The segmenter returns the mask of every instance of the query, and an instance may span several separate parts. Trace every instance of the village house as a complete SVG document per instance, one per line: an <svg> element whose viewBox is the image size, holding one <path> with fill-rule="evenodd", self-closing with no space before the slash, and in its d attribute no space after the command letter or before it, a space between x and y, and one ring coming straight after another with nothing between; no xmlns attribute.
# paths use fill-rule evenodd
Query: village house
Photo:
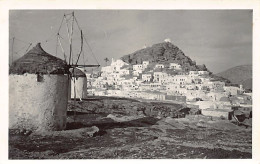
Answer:
<svg viewBox="0 0 260 164"><path fill-rule="evenodd" d="M160 90L161 86L161 84L159 83L150 83L150 89L151 91L155 91L158 90L156 91Z"/></svg>
<svg viewBox="0 0 260 164"><path fill-rule="evenodd" d="M178 75L182 75L187 76L189 75L189 72L181 71L180 72L179 70Z"/></svg>
<svg viewBox="0 0 260 164"><path fill-rule="evenodd" d="M188 83L186 83L185 88L188 90L197 90L196 85L191 83L186 84Z"/></svg>
<svg viewBox="0 0 260 164"><path fill-rule="evenodd" d="M142 74L142 81L146 82L150 82L151 78L152 78L152 74Z"/></svg>
<svg viewBox="0 0 260 164"><path fill-rule="evenodd" d="M224 118L222 119L230 120L232 119L233 111L228 109L217 109L207 108L209 109L205 109L201 110L202 115L214 117Z"/></svg>
<svg viewBox="0 0 260 164"><path fill-rule="evenodd" d="M219 101L221 97L227 96L228 95L224 92L220 92L216 91L217 92L213 91L210 91L212 92L208 92L207 95L208 99L211 100L215 101Z"/></svg>
<svg viewBox="0 0 260 164"><path fill-rule="evenodd" d="M143 65L141 64L135 64L137 65L133 65L133 70L136 71L142 71L143 69Z"/></svg>
<svg viewBox="0 0 260 164"><path fill-rule="evenodd" d="M175 84L178 84L184 86L185 85L187 80L187 76L183 75L176 75L176 77L175 75L173 79Z"/></svg>
<svg viewBox="0 0 260 164"><path fill-rule="evenodd" d="M169 84L167 85L166 86L166 91L171 94L178 93L176 92L180 89L180 85L176 84Z"/></svg>
<svg viewBox="0 0 260 164"><path fill-rule="evenodd" d="M225 97L221 97L219 101L216 102L217 106L217 109L231 109L232 107L231 100L227 97L223 96Z"/></svg>
<svg viewBox="0 0 260 164"><path fill-rule="evenodd" d="M226 92L230 95L237 95L240 90L240 88L233 86L224 86L224 88L225 92Z"/></svg>
<svg viewBox="0 0 260 164"><path fill-rule="evenodd" d="M129 65L129 64L125 62L120 59L115 60L112 58L111 66L110 69L111 67L113 71L119 71L121 68L122 67L125 65Z"/></svg>
<svg viewBox="0 0 260 164"><path fill-rule="evenodd" d="M224 90L225 83L220 81L210 81L206 83L203 83L211 90L209 91L214 91L212 92L216 91L223 92Z"/></svg>
<svg viewBox="0 0 260 164"><path fill-rule="evenodd" d="M198 71L189 71L189 75L195 77L193 76L198 76L199 75Z"/></svg>
<svg viewBox="0 0 260 164"><path fill-rule="evenodd" d="M177 92L178 95L185 96L187 92L186 88L180 88Z"/></svg>
<svg viewBox="0 0 260 164"><path fill-rule="evenodd" d="M126 69L121 69L118 71L120 76L127 75L131 74L130 73L130 71Z"/></svg>
<svg viewBox="0 0 260 164"><path fill-rule="evenodd" d="M142 66L143 64L143 69L147 68L148 64L149 66L149 61L143 61Z"/></svg>
<svg viewBox="0 0 260 164"><path fill-rule="evenodd" d="M150 84L141 83L139 86L139 90L142 91L151 90L151 88Z"/></svg>
<svg viewBox="0 0 260 164"><path fill-rule="evenodd" d="M133 72L133 76L140 76L138 75L142 74L143 71L141 70L134 70Z"/></svg>
<svg viewBox="0 0 260 164"><path fill-rule="evenodd" d="M170 63L169 69L180 70L182 70L181 65L180 65L176 63Z"/></svg>
<svg viewBox="0 0 260 164"><path fill-rule="evenodd" d="M164 64L156 64L154 68L156 69L157 68L164 68L165 67Z"/></svg>
<svg viewBox="0 0 260 164"><path fill-rule="evenodd" d="M101 72L104 74L109 74L113 72L113 70L111 66L106 66L101 68Z"/></svg>
<svg viewBox="0 0 260 164"><path fill-rule="evenodd" d="M206 93L200 90L187 90L186 93L187 100L192 101L190 100L198 99L205 100L206 94Z"/></svg>
<svg viewBox="0 0 260 164"><path fill-rule="evenodd" d="M209 72L207 71L198 71L198 74L201 75L209 75Z"/></svg>
<svg viewBox="0 0 260 164"><path fill-rule="evenodd" d="M168 76L167 73L163 72L154 72L154 82L164 83L166 80Z"/></svg>

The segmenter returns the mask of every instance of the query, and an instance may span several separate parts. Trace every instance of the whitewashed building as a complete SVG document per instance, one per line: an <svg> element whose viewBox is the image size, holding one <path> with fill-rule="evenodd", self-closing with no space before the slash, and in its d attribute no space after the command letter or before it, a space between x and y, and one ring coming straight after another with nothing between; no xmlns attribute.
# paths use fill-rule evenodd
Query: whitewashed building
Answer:
<svg viewBox="0 0 260 164"><path fill-rule="evenodd" d="M155 66L155 70L157 68L164 68L166 67L162 64L156 64Z"/></svg>
<svg viewBox="0 0 260 164"><path fill-rule="evenodd" d="M114 60L112 57L111 67L113 70L114 71L119 71L121 68L122 67L125 65L129 65L129 64L125 62L120 59Z"/></svg>
<svg viewBox="0 0 260 164"><path fill-rule="evenodd" d="M180 65L176 63L170 63L169 68L171 69L178 70L182 70L181 65Z"/></svg>
<svg viewBox="0 0 260 164"><path fill-rule="evenodd" d="M142 66L143 64L143 69L147 68L148 64L149 66L149 61L143 61Z"/></svg>
<svg viewBox="0 0 260 164"><path fill-rule="evenodd" d="M141 70L142 72L143 68L143 65L141 64L135 64L137 65L133 65L133 70L136 71L140 71Z"/></svg>
<svg viewBox="0 0 260 164"><path fill-rule="evenodd" d="M207 71L198 71L198 74L201 75L209 75L209 72Z"/></svg>
<svg viewBox="0 0 260 164"><path fill-rule="evenodd" d="M151 78L152 78L152 74L142 74L142 81L146 82L150 82Z"/></svg>

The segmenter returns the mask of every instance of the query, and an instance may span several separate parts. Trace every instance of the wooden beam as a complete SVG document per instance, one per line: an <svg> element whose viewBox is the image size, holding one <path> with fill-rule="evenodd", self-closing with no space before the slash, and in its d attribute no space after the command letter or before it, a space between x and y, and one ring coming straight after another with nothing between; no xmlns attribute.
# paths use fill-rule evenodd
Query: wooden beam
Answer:
<svg viewBox="0 0 260 164"><path fill-rule="evenodd" d="M70 67L99 67L101 65L70 65Z"/></svg>

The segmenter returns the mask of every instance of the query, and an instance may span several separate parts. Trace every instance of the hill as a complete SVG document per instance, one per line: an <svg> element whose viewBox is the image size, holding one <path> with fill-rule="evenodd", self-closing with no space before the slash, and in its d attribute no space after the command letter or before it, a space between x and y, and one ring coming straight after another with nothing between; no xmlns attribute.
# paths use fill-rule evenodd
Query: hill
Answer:
<svg viewBox="0 0 260 164"><path fill-rule="evenodd" d="M149 61L149 63L158 63L163 64L166 66L170 64L168 63L177 63L181 65L183 70L187 71L194 70L202 70L209 71L206 67L205 65L196 65L196 62L192 60L187 56L183 53L183 51L176 46L169 42L165 42L161 43L155 44L150 47L145 48L137 51L131 54L126 55L120 58L123 60L123 61L133 65L134 64L140 64L144 61Z"/></svg>
<svg viewBox="0 0 260 164"><path fill-rule="evenodd" d="M149 67L151 69L153 68L155 64L159 63L160 64L164 64L166 67L165 71L169 74L174 74L177 72L170 72L173 70L167 70L167 66L171 63L177 63L182 66L182 70L187 71L206 71L210 72L210 76L216 80L222 81L226 83L227 83L231 82L229 80L222 77L220 77L211 73L204 64L202 65L197 65L195 61L193 61L190 57L186 56L182 50L173 44L169 42L164 42L156 44L155 44L150 47L138 50L133 53L126 55L120 58L125 62L133 65L136 64L140 64L144 61L149 61L150 65L145 71L149 71Z"/></svg>
<svg viewBox="0 0 260 164"><path fill-rule="evenodd" d="M252 65L240 65L242 66L237 66L229 69L220 73L217 74L217 76L220 76L227 79L231 81L231 83L236 84L241 84L243 85L245 89L252 89Z"/></svg>

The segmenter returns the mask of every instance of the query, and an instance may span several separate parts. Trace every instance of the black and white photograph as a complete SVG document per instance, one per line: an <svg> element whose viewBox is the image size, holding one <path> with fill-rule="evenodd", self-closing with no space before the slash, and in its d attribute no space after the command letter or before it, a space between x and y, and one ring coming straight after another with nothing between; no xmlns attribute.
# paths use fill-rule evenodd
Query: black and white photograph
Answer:
<svg viewBox="0 0 260 164"><path fill-rule="evenodd" d="M9 9L8 14L8 61L8 119L8 160L59 159L210 159L252 159L253 119L253 45L253 9L66 9Z"/></svg>

